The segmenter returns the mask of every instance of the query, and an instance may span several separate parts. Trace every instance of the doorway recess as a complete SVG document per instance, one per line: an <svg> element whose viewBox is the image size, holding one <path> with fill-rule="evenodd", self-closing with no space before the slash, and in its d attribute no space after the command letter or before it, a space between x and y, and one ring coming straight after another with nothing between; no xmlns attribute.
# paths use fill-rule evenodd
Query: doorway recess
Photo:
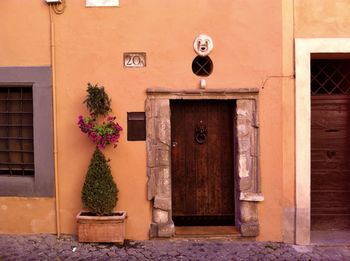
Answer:
<svg viewBox="0 0 350 261"><path fill-rule="evenodd" d="M232 186L236 186L235 199L231 204L235 204L235 224L242 236L257 236L259 233L259 221L257 207L257 203L264 199L260 190L259 151L259 119L258 88L213 89L209 90L183 90L163 89L157 88L155 89L147 89L147 97L145 106L146 116L146 134L147 154L148 198L152 203L152 221L150 229L150 237L170 237L175 235L175 228L172 216L173 211L172 204L172 193L171 189L172 185L171 158L171 118L170 101L177 100L196 100L204 102L211 100L228 100L235 101L235 109L232 113L232 118L235 122L234 139L236 143L235 153L236 157L234 168L235 174Z"/></svg>

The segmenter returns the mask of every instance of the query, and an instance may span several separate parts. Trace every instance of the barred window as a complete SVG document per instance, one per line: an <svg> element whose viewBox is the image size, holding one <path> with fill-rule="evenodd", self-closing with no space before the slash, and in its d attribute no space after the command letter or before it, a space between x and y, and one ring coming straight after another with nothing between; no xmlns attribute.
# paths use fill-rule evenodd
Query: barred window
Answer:
<svg viewBox="0 0 350 261"><path fill-rule="evenodd" d="M311 95L350 95L350 61L346 59L313 59L311 62Z"/></svg>
<svg viewBox="0 0 350 261"><path fill-rule="evenodd" d="M34 176L34 171L33 125L33 98L32 87L1 86L0 91L0 175L9 175Z"/></svg>
<svg viewBox="0 0 350 261"><path fill-rule="evenodd" d="M35 197L52 197L54 194L54 173L52 111L52 87L51 68L47 66L15 67L0 67L0 196Z"/></svg>

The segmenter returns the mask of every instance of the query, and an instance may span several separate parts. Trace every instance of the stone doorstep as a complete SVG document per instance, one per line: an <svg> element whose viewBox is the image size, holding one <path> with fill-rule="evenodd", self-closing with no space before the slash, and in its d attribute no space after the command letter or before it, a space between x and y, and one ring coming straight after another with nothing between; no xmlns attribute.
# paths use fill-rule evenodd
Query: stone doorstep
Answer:
<svg viewBox="0 0 350 261"><path fill-rule="evenodd" d="M248 237L244 236L240 233L236 227L232 226L195 226L183 227L179 226L175 228L175 234L173 238L178 240L185 239L199 239L220 240L241 241L254 242L256 239L256 237Z"/></svg>

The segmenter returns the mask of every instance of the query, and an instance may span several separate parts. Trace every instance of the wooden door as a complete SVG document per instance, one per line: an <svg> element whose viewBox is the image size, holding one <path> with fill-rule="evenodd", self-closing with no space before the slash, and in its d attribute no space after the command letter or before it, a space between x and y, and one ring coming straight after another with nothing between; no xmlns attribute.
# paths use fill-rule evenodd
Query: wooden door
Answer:
<svg viewBox="0 0 350 261"><path fill-rule="evenodd" d="M190 101L171 101L171 126L172 150L171 154L172 182L172 199L173 219L176 225L233 225L235 209L234 200L234 135L233 131L234 117L234 101L220 101L212 100Z"/></svg>
<svg viewBox="0 0 350 261"><path fill-rule="evenodd" d="M329 95L320 97L312 96L311 133L311 230L350 230L350 101L349 96Z"/></svg>

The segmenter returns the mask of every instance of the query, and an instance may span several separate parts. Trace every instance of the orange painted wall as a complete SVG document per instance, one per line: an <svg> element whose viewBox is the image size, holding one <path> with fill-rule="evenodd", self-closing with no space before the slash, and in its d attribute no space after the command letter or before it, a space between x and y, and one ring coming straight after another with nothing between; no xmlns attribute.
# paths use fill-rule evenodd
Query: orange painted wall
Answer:
<svg viewBox="0 0 350 261"><path fill-rule="evenodd" d="M348 14L350 7L350 1L346 0L339 0L335 1L329 0L310 0L306 1L300 0L295 0L295 37L298 38L329 37L349 37L350 31L350 18Z"/></svg>
<svg viewBox="0 0 350 261"><path fill-rule="evenodd" d="M54 199L40 198L4 197L0 197L0 234L27 234L50 233L55 233L55 220L56 215L55 212Z"/></svg>
<svg viewBox="0 0 350 261"><path fill-rule="evenodd" d="M284 0L282 3L282 13L283 23L282 34L283 38L282 51L283 76L282 87L282 111L283 141L282 145L283 149L283 211L283 241L289 243L294 243L295 234L295 153L295 86L294 55L294 0Z"/></svg>
<svg viewBox="0 0 350 261"><path fill-rule="evenodd" d="M50 65L50 46L49 44L50 36L49 32L50 28L48 23L49 19L49 14L46 6L38 1L30 1L13 0L9 1L0 1L1 23L0 40L1 44L0 53L0 66L25 66L46 65Z"/></svg>
<svg viewBox="0 0 350 261"><path fill-rule="evenodd" d="M49 22L49 14L46 6L38 1L27 1L16 0L12 1L0 1L1 26L0 35L0 66L41 66L50 64L50 47L49 42L50 38L48 22ZM55 213L54 198L31 198L9 197L0 197L0 233L16 233L20 234L33 233L55 233Z"/></svg>
<svg viewBox="0 0 350 261"><path fill-rule="evenodd" d="M283 177L282 142L282 79L271 77L282 75L282 13L281 1L247 0L234 1L230 0L214 1L208 0L194 1L180 0L174 1L152 0L122 0L119 8L85 8L85 0L68 0L65 14L54 16L56 31L58 154L59 195L62 233L76 233L75 216L81 207L80 192L94 146L80 132L77 126L77 115L87 113L83 103L87 82L98 83L104 86L112 98L113 110L122 126L126 127L126 113L132 111L144 111L145 89L149 87L163 87L177 89L199 89L199 78L192 73L191 64L195 56L192 45L195 37L202 32L210 35L214 41L214 51L210 56L214 63L214 72L207 80L207 88L260 87L261 155L262 190L266 200L259 204L261 232L260 240L282 240ZM49 11L44 1L27 1L14 0L0 2L0 11L6 22L0 31L0 66L27 65L46 65L50 63L49 40ZM125 130L117 149L108 148L105 152L111 160L112 171L120 191L117 209L128 211L127 239L147 239L151 215L150 203L146 199L146 153L145 142L127 142ZM147 53L147 67L139 69L124 69L122 60L123 52L140 51ZM34 199L1 198L0 204L6 204L13 201L29 200L50 214L54 209L53 199L46 199L50 205ZM16 228L7 222L13 215L0 215L0 230L17 234ZM24 207L16 206L17 213L25 212ZM35 217L29 214L25 218L29 221ZM7 43L3 47L4 37Z"/></svg>

